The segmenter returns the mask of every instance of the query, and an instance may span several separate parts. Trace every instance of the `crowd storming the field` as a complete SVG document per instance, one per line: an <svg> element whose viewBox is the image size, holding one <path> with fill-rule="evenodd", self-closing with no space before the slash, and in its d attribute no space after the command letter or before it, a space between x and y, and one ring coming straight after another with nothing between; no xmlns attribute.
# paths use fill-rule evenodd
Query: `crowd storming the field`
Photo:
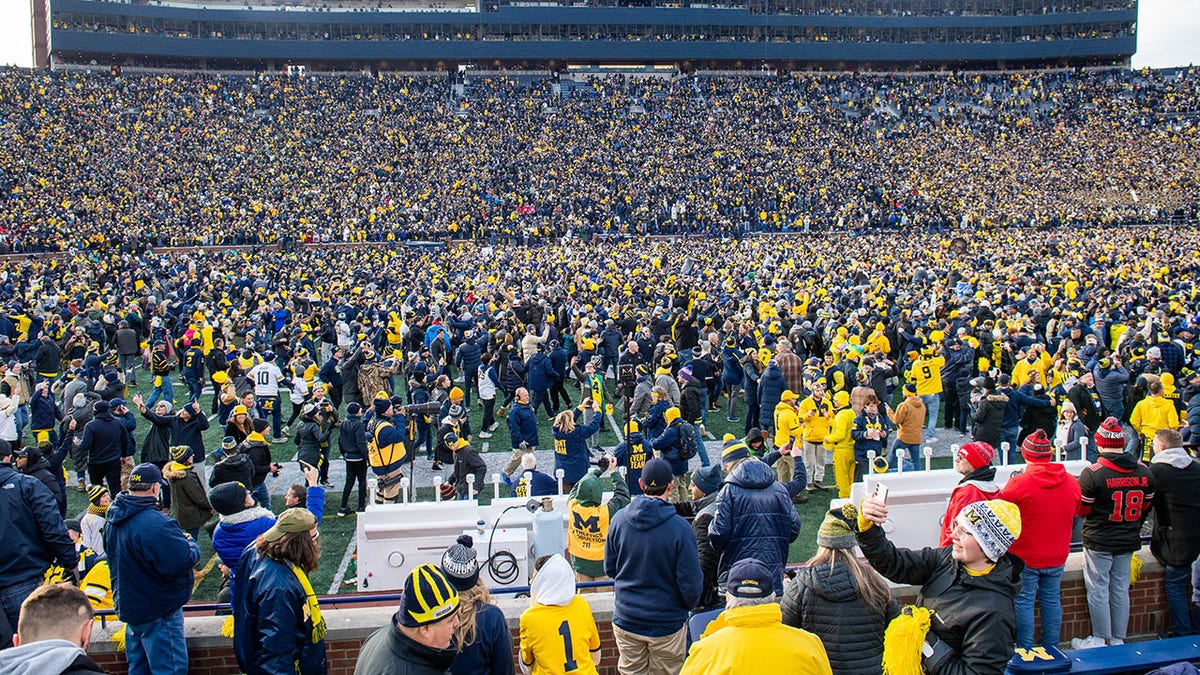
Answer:
<svg viewBox="0 0 1200 675"><path fill-rule="evenodd" d="M620 673L876 672L1001 673L1015 648L1119 646L1127 636L1129 573L1145 527L1164 571L1171 635L1193 634L1192 566L1200 551L1195 445L1200 445L1200 235L1191 227L1145 224L1197 213L1196 73L1115 72L988 76L600 79L581 86L521 75L468 82L459 95L446 78L251 78L207 74L107 75L0 73L0 236L11 255L0 273L0 618L3 672L101 672L85 654L93 610L116 608L131 673L186 673L183 617L204 547L216 553L233 648L242 673L326 672L325 621L310 576L323 566L320 531L369 507L397 501L400 477L434 469L448 474L441 497L473 499L495 466L514 497L556 493L556 468L572 498L567 550L537 559L530 604L513 635L479 576L480 562L469 538L448 543L440 566L419 566L408 579L396 617L364 643L355 672L595 673L602 651L616 649ZM938 436L955 441L951 464L962 476L941 522L941 547L912 552L887 541L885 499L828 509L880 462L915 456ZM1092 634L1063 636L1059 586L1078 517ZM613 644L604 644L578 581L613 580ZM1006 443L1028 466L1002 485L993 465ZM923 587L917 608L897 608L884 579ZM294 456L305 479L272 498L273 476ZM724 609L690 647L684 622L694 613ZM809 564L788 570L790 544L801 539L817 545ZM1059 456L1091 460L1078 478L1065 471ZM812 503L821 522L799 520Z"/></svg>

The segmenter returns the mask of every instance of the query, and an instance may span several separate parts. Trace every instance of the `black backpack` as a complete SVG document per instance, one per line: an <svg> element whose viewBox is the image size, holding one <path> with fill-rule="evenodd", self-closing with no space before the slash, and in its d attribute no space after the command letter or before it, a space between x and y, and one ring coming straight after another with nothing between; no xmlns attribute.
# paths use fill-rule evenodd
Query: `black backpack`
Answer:
<svg viewBox="0 0 1200 675"><path fill-rule="evenodd" d="M679 456L680 460L688 460L697 455L698 449L698 435L696 427L692 424L687 422L681 422L679 430L680 445Z"/></svg>

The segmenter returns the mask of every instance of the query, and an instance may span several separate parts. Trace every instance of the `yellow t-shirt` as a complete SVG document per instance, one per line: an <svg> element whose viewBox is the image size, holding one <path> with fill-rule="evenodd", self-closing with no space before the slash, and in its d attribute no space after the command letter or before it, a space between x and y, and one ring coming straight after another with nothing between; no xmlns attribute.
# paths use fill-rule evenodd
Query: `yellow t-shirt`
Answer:
<svg viewBox="0 0 1200 675"><path fill-rule="evenodd" d="M577 594L567 606L535 605L526 610L520 617L519 639L520 657L525 665L529 666L531 675L565 675L569 673L583 675L599 675L590 653L601 648L600 637L589 604Z"/></svg>

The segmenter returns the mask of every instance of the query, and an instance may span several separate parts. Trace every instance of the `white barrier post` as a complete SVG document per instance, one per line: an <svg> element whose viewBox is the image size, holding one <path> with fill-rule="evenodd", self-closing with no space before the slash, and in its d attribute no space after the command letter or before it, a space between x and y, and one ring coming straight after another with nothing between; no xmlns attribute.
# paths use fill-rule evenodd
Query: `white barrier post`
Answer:
<svg viewBox="0 0 1200 675"><path fill-rule="evenodd" d="M1054 461L1057 463L1061 462L1064 450L1064 445L1060 442L1055 444L1054 449Z"/></svg>
<svg viewBox="0 0 1200 675"><path fill-rule="evenodd" d="M1010 444L1006 441L1001 443L1001 448L1004 459L1004 465L1008 465L1011 463L1010 450Z"/></svg>
<svg viewBox="0 0 1200 675"><path fill-rule="evenodd" d="M376 501L377 487L377 478L373 476L368 479L367 483L369 496L369 503L373 505Z"/></svg>
<svg viewBox="0 0 1200 675"><path fill-rule="evenodd" d="M494 494L493 499L500 499L500 493L501 475L498 473L492 473L493 492Z"/></svg>
<svg viewBox="0 0 1200 675"><path fill-rule="evenodd" d="M409 500L409 493L410 481L407 476L401 476L400 485L401 502L406 504Z"/></svg>
<svg viewBox="0 0 1200 675"><path fill-rule="evenodd" d="M474 500L476 496L474 489L474 483L476 478L475 474L471 473L466 476L467 483L468 489L468 500Z"/></svg>
<svg viewBox="0 0 1200 675"><path fill-rule="evenodd" d="M1087 450L1090 440L1087 435L1084 435L1079 438L1079 442L1081 447L1081 460L1086 460L1087 454Z"/></svg>
<svg viewBox="0 0 1200 675"><path fill-rule="evenodd" d="M904 469L904 461L907 456L907 452L905 448L897 448L895 452L897 459L897 473L903 473Z"/></svg>
<svg viewBox="0 0 1200 675"><path fill-rule="evenodd" d="M557 491L559 495L563 494L563 486L565 473L563 469L555 469L555 475L557 482Z"/></svg>
<svg viewBox="0 0 1200 675"><path fill-rule="evenodd" d="M442 477L436 475L432 477L433 488L434 486L435 501L438 502L442 501L440 487L443 482ZM415 493L414 496L415 499Z"/></svg>
<svg viewBox="0 0 1200 675"><path fill-rule="evenodd" d="M872 450L867 451L868 462L867 469L864 473L864 487L868 496L872 495L872 488L871 484L874 471L874 461L878 454Z"/></svg>
<svg viewBox="0 0 1200 675"><path fill-rule="evenodd" d="M925 471L930 471L932 467L933 450L931 446L924 446L923 452L925 467ZM952 445L951 448L953 457L957 455L958 445Z"/></svg>

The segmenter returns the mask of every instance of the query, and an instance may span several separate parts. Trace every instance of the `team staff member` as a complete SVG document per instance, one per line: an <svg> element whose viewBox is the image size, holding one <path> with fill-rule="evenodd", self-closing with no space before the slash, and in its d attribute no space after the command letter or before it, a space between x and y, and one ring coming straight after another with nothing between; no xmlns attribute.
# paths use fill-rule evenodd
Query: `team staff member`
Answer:
<svg viewBox="0 0 1200 675"><path fill-rule="evenodd" d="M577 581L593 581L605 578L604 559L610 523L613 516L630 503L630 492L620 472L612 472L613 494L606 504L602 504L603 488L600 479L610 466L608 457L598 459L598 468L591 470L572 488L568 505L568 550L572 558L572 567L575 572Z"/></svg>

